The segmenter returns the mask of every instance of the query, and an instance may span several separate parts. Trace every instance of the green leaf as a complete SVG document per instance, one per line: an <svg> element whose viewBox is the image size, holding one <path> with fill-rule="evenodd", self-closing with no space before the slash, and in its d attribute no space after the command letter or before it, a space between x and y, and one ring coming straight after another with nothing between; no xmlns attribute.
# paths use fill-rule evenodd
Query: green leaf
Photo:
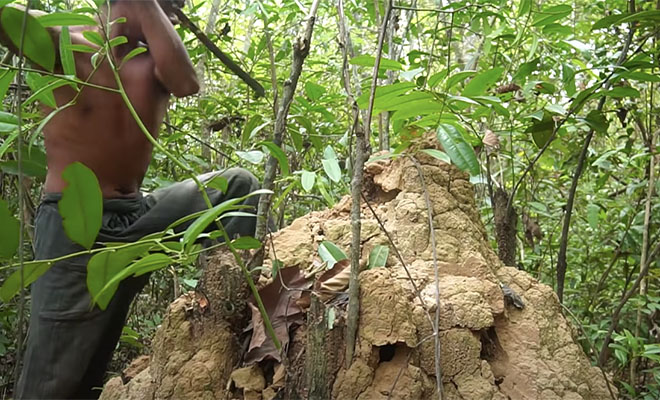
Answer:
<svg viewBox="0 0 660 400"><path fill-rule="evenodd" d="M70 47L71 43L70 33L68 26L64 26L61 30L59 40L59 47L61 64L65 75L75 76L76 74L75 60L74 59L73 52Z"/></svg>
<svg viewBox="0 0 660 400"><path fill-rule="evenodd" d="M447 163L451 163L451 159L445 152L435 149L422 149L421 151L435 158L445 162Z"/></svg>
<svg viewBox="0 0 660 400"><path fill-rule="evenodd" d="M263 120L262 115L256 114L249 118L248 120L244 125L243 131L241 137L241 146L246 146L255 129L256 129L262 124Z"/></svg>
<svg viewBox="0 0 660 400"><path fill-rule="evenodd" d="M264 153L258 150L253 150L247 152L241 151L237 151L235 152L237 156L253 164L258 164L262 162L264 157Z"/></svg>
<svg viewBox="0 0 660 400"><path fill-rule="evenodd" d="M62 192L62 198L58 203L59 209L63 222L63 226L68 237L85 248L90 249L95 241L102 224L103 203L101 190L96 175L90 169L80 162L74 162L65 168L61 176L68 184Z"/></svg>
<svg viewBox="0 0 660 400"><path fill-rule="evenodd" d="M0 76L0 99L4 99L8 89L14 78L17 72L16 70L12 70L0 69L3 72Z"/></svg>
<svg viewBox="0 0 660 400"><path fill-rule="evenodd" d="M564 4L547 8L540 12L534 19L532 26L538 27L546 25L552 23L561 19L571 14L573 8L569 5Z"/></svg>
<svg viewBox="0 0 660 400"><path fill-rule="evenodd" d="M12 257L15 253L19 245L20 223L9 210L8 205L4 200L0 199L0 258L4 258L7 259Z"/></svg>
<svg viewBox="0 0 660 400"><path fill-rule="evenodd" d="M305 170L302 171L301 182L302 186L305 191L310 192L313 188L315 182L316 176L315 172L312 172Z"/></svg>
<svg viewBox="0 0 660 400"><path fill-rule="evenodd" d="M518 17L528 14L531 10L532 1L530 0L521 0L518 9Z"/></svg>
<svg viewBox="0 0 660 400"><path fill-rule="evenodd" d="M283 262L279 260L275 259L273 260L272 261L272 267L271 271L272 275L274 278L278 276L277 275L279 271L283 266Z"/></svg>
<svg viewBox="0 0 660 400"><path fill-rule="evenodd" d="M287 177L290 174L289 169L288 159L286 155L282 149L274 143L269 141L259 142L260 145L265 146L273 157L276 158L280 167L283 177Z"/></svg>
<svg viewBox="0 0 660 400"><path fill-rule="evenodd" d="M600 96L606 96L614 98L620 98L631 97L636 98L640 97L640 92L632 87L617 87L610 90L599 93Z"/></svg>
<svg viewBox="0 0 660 400"><path fill-rule="evenodd" d="M24 287L28 286L45 273L53 263L49 261L37 261L34 262L23 263L23 272L22 272ZM19 268L7 278L0 289L0 299L6 303L18 293L21 289L21 271Z"/></svg>
<svg viewBox="0 0 660 400"><path fill-rule="evenodd" d="M324 171L331 180L338 183L341 179L341 169L337 159L323 159L322 164Z"/></svg>
<svg viewBox="0 0 660 400"><path fill-rule="evenodd" d="M49 33L39 22L36 18L28 14L26 22L25 35L22 35L23 27L24 11L11 7L6 7L1 10L0 21L2 28L16 48L19 48L21 44L21 38L24 37L23 46L23 53L28 59L47 71L53 72L55 64L55 47L52 39Z"/></svg>
<svg viewBox="0 0 660 400"><path fill-rule="evenodd" d="M381 109L382 107L379 102L387 98L396 97L415 87L416 85L410 82L399 82L401 83L396 83L379 87L376 88L374 100L374 109ZM363 109L367 108L369 100L370 92L369 90L365 90L358 98L356 101L359 107Z"/></svg>
<svg viewBox="0 0 660 400"><path fill-rule="evenodd" d="M47 171L46 168L46 155L40 148L24 146L22 149L22 174L25 176L29 176L39 178L45 177ZM15 175L18 175L18 160L8 160L6 161L0 162L0 168L3 172Z"/></svg>
<svg viewBox="0 0 660 400"><path fill-rule="evenodd" d="M231 246L236 249L242 249L240 250L249 249L257 249L261 247L261 242L255 238L248 236L243 236L236 239L231 242Z"/></svg>
<svg viewBox="0 0 660 400"><path fill-rule="evenodd" d="M601 19L594 23L591 29L592 31L599 29L607 28L617 23L617 22L630 15L629 13L623 13L621 14L609 15Z"/></svg>
<svg viewBox="0 0 660 400"><path fill-rule="evenodd" d="M469 70L465 70L467 71L462 71L457 73L453 75L448 78L445 86L447 90L451 88L458 83L461 82L466 79L475 75L477 71Z"/></svg>
<svg viewBox="0 0 660 400"><path fill-rule="evenodd" d="M367 55L361 55L355 57L350 60L350 64L355 65L369 67L374 67L375 61L375 57ZM379 69L386 70L402 70L404 69L402 64L396 61L381 57L379 67Z"/></svg>
<svg viewBox="0 0 660 400"><path fill-rule="evenodd" d="M18 120L17 116L11 113L0 111L0 133L8 133L13 131L18 128Z"/></svg>
<svg viewBox="0 0 660 400"><path fill-rule="evenodd" d="M70 26L78 26L82 25L87 26L96 26L97 24L96 20L86 15L73 13L59 12L42 15L36 18L43 27Z"/></svg>
<svg viewBox="0 0 660 400"><path fill-rule="evenodd" d="M543 116L540 121L535 123L526 130L525 133L531 133L534 142L538 148L542 148L548 141L552 135L555 127L555 123L551 113L543 110Z"/></svg>
<svg viewBox="0 0 660 400"><path fill-rule="evenodd" d="M337 262L344 260L348 258L344 252L338 247L333 243L329 241L322 241L318 248L319 255L322 260L327 263L327 268L329 269L333 267Z"/></svg>
<svg viewBox="0 0 660 400"><path fill-rule="evenodd" d="M98 32L94 31L86 30L88 31L83 31L82 33L85 39L86 39L90 42L100 47L104 47L104 40L103 38Z"/></svg>
<svg viewBox="0 0 660 400"><path fill-rule="evenodd" d="M585 119L585 122L594 130L599 133L606 134L609 126L609 122L602 111L593 110L589 112L589 113Z"/></svg>
<svg viewBox="0 0 660 400"><path fill-rule="evenodd" d="M587 217L590 227L595 230L598 228L599 223L599 219L600 207L596 204L589 204L587 207Z"/></svg>
<svg viewBox="0 0 660 400"><path fill-rule="evenodd" d="M133 273L126 267L139 257L147 253L154 245L153 243L138 243L134 245L117 250L111 249L100 252L91 257L87 265L87 276L86 280L88 289L92 298L92 302L99 305L100 309L105 309L111 300L119 285L119 282L129 276Z"/></svg>
<svg viewBox="0 0 660 400"><path fill-rule="evenodd" d="M313 101L316 101L320 99L326 91L326 89L322 86L315 83L311 81L307 81L305 84L305 92L308 97Z"/></svg>
<svg viewBox="0 0 660 400"><path fill-rule="evenodd" d="M122 59L122 61L120 67L124 65L126 62L140 54L147 52L147 48L143 47L137 47L133 49Z"/></svg>
<svg viewBox="0 0 660 400"><path fill-rule="evenodd" d="M82 44L72 44L69 46L72 51L87 53L96 53L98 49L96 49L88 45Z"/></svg>
<svg viewBox="0 0 660 400"><path fill-rule="evenodd" d="M634 80L646 82L660 82L660 76L643 72L637 71L633 71L635 72L627 72L621 75L621 76L631 80Z"/></svg>
<svg viewBox="0 0 660 400"><path fill-rule="evenodd" d="M389 253L389 247L382 245L376 245L372 250L369 255L368 265L368 269L380 267L385 267Z"/></svg>
<svg viewBox="0 0 660 400"><path fill-rule="evenodd" d="M183 235L182 242L186 251L190 249L201 233L222 214L228 211L233 211L240 208L240 207L235 206L250 196L265 194L272 194L272 191L264 189L260 189L251 193L246 196L230 199L223 202L206 211L193 222L186 230Z"/></svg>
<svg viewBox="0 0 660 400"><path fill-rule="evenodd" d="M484 94L488 88L496 83L500 78L504 70L504 67L497 67L481 73L476 76L469 81L466 85L461 94L467 97L474 96L478 96Z"/></svg>
<svg viewBox="0 0 660 400"><path fill-rule="evenodd" d="M149 273L162 268L169 265L173 262L172 258L164 254L160 253L156 253L154 254L150 254L137 261L126 269L136 277Z"/></svg>
<svg viewBox="0 0 660 400"><path fill-rule="evenodd" d="M111 49L112 48L113 48L120 45L128 43L128 40L126 36L118 36L113 38L108 42Z"/></svg>
<svg viewBox="0 0 660 400"><path fill-rule="evenodd" d="M468 172L472 175L478 175L480 172L480 167L472 146L468 143L453 125L447 124L440 124L437 129L437 136L443 147L455 165L460 169Z"/></svg>
<svg viewBox="0 0 660 400"><path fill-rule="evenodd" d="M209 181L204 183L204 186L208 188L212 188L213 189L218 190L223 193L227 193L228 186L228 182L226 178L222 176L219 175L214 177Z"/></svg>
<svg viewBox="0 0 660 400"><path fill-rule="evenodd" d="M438 113L443 109L442 103L436 100L426 99L421 99L423 100L407 101L402 102L390 119L394 120L405 120L412 117Z"/></svg>

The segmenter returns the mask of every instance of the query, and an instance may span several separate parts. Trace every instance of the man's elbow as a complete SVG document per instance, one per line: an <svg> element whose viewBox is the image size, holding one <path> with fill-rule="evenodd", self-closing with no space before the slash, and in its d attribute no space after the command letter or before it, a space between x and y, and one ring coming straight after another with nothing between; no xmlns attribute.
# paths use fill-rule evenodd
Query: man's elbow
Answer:
<svg viewBox="0 0 660 400"><path fill-rule="evenodd" d="M184 97L192 95L198 93L200 89L200 85L196 76L193 76L188 79L184 80L179 83L171 89L172 94L176 97Z"/></svg>

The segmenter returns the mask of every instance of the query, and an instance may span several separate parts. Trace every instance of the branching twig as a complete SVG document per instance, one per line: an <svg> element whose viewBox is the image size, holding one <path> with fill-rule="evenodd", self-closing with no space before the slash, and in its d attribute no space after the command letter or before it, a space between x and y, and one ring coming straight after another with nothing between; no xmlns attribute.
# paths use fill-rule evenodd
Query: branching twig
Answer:
<svg viewBox="0 0 660 400"><path fill-rule="evenodd" d="M347 320L346 351L346 367L350 366L353 358L356 338L359 313L359 278L361 247L361 222L360 217L363 174L364 163L368 152L367 147L369 143L372 114L384 39L392 8L392 0L389 0L379 33L377 49L373 72L369 102L363 126L363 132L356 132L356 141L353 174L351 185L352 204L351 215L352 238L351 243L351 270L349 284L349 300Z"/></svg>
<svg viewBox="0 0 660 400"><path fill-rule="evenodd" d="M573 177L567 200L563 225L560 240L560 248L558 254L556 267L557 271L557 293L560 303L563 303L564 286L567 267L567 262L566 257L568 245L568 236L575 197L579 180L583 170L589 147L595 131L594 127L591 127L584 141L575 171ZM625 60L635 32L634 25L631 23L629 32L618 60L617 59L616 66L621 65ZM604 95L599 101L597 108L599 112L603 109L606 99ZM632 10L634 10L634 0L629 1ZM603 87L607 89L610 84L609 80ZM509 199L513 199L513 192Z"/></svg>
<svg viewBox="0 0 660 400"><path fill-rule="evenodd" d="M296 90L299 78L301 74L304 61L309 53L314 25L320 0L314 0L308 15L304 35L296 40L293 52L293 58L290 75L283 85L282 97L275 123L273 142L276 146L281 146L286 128L289 110ZM272 200L272 195L262 195L259 200L255 237L263 243L267 233L268 216L270 211ZM265 170L264 179L262 187L269 190L273 190L278 163L276 158L271 154L268 159ZM263 246L254 258L252 267L263 264L264 252Z"/></svg>
<svg viewBox="0 0 660 400"><path fill-rule="evenodd" d="M433 209L431 204L422 169L418 162L414 157L410 157L416 168L419 176L426 205L427 211L434 266L434 272L435 284L434 282L436 307L434 331L435 337L435 362L436 384L438 392L438 399L442 400L443 396L442 375L441 360L440 358L441 352L439 330L440 310L439 275L435 230L433 224Z"/></svg>

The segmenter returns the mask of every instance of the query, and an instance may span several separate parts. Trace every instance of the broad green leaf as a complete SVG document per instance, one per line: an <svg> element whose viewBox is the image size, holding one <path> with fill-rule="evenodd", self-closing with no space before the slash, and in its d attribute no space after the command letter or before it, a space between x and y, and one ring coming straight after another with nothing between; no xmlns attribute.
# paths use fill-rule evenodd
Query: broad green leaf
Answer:
<svg viewBox="0 0 660 400"><path fill-rule="evenodd" d="M326 240L321 243L318 248L319 255L322 260L327 263L327 268L329 269L333 267L337 262L344 260L348 258L344 252L332 242Z"/></svg>
<svg viewBox="0 0 660 400"><path fill-rule="evenodd" d="M132 274L126 267L140 257L147 253L154 245L153 243L137 243L137 244L124 248L118 250L110 249L100 252L92 256L88 262L87 267L87 275L86 280L88 289L92 298L92 302L98 304L101 309L105 309L111 300L118 287L119 282Z"/></svg>
<svg viewBox="0 0 660 400"><path fill-rule="evenodd" d="M382 245L376 245L372 250L369 255L368 265L368 269L380 267L385 267L389 253L389 247Z"/></svg>
<svg viewBox="0 0 660 400"><path fill-rule="evenodd" d="M396 95L392 94L386 95L374 102L374 113L386 110L395 111L407 107L411 102L424 100L428 102L434 101L435 97L432 93L424 91L414 91L409 93L401 95Z"/></svg>
<svg viewBox="0 0 660 400"><path fill-rule="evenodd" d="M635 21L642 23L649 22L656 23L660 22L660 10L646 10L648 11L643 11L632 14L627 15L623 18L616 21L616 25L617 24L625 23Z"/></svg>
<svg viewBox="0 0 660 400"><path fill-rule="evenodd" d="M530 0L520 0L520 2L518 8L518 15L519 17L525 15L529 13L531 9L532 1Z"/></svg>
<svg viewBox="0 0 660 400"><path fill-rule="evenodd" d="M71 43L70 33L68 26L63 26L60 33L59 42L60 59L64 74L67 75L75 76L76 74L75 60L74 59L73 52L70 47Z"/></svg>
<svg viewBox="0 0 660 400"><path fill-rule="evenodd" d="M571 14L573 8L569 5L564 4L543 9L534 19L532 25L537 27L546 25L552 23L561 19Z"/></svg>
<svg viewBox="0 0 660 400"><path fill-rule="evenodd" d="M590 227L595 230L598 228L599 223L599 219L600 207L596 204L589 204L587 207L587 217Z"/></svg>
<svg viewBox="0 0 660 400"><path fill-rule="evenodd" d="M379 102L384 100L384 98L389 97L396 97L417 86L413 83L409 82L399 82L401 83L396 83L379 87L376 88L375 94L374 109L383 107L377 106ZM365 90L358 98L356 101L359 107L363 109L367 108L369 100L370 92L369 90Z"/></svg>
<svg viewBox="0 0 660 400"><path fill-rule="evenodd" d="M32 94L23 104L24 106L38 100L47 106L54 109L58 107L57 106L53 92L53 90L63 86L72 85L72 82L62 79L51 77L41 76L36 83L29 84L30 87L36 86L37 88Z"/></svg>
<svg viewBox="0 0 660 400"><path fill-rule="evenodd" d="M467 71L462 71L455 74L449 77L447 80L445 87L448 90L458 83L470 77L474 76L477 72L478 71L469 70Z"/></svg>
<svg viewBox="0 0 660 400"><path fill-rule="evenodd" d="M305 170L302 171L301 182L302 186L305 191L309 192L311 191L313 187L315 182L316 176L315 172L312 172Z"/></svg>
<svg viewBox="0 0 660 400"><path fill-rule="evenodd" d="M100 47L104 47L104 40L103 38L99 33L95 31L87 30L82 33L85 39L86 39L91 43L96 45Z"/></svg>
<svg viewBox="0 0 660 400"><path fill-rule="evenodd" d="M159 253L150 254L137 261L126 269L136 277L149 273L162 268L173 263L173 259L165 254Z"/></svg>
<svg viewBox="0 0 660 400"><path fill-rule="evenodd" d="M241 135L241 146L245 147L252 136L254 130L258 128L263 122L262 115L256 114L249 118L247 122L244 125L243 131ZM262 125L262 129L263 127L266 125Z"/></svg>
<svg viewBox="0 0 660 400"><path fill-rule="evenodd" d="M22 276L24 287L28 286L45 273L50 267L52 263L48 261L36 261L34 262L28 262L23 264L23 269ZM0 288L0 299L6 303L18 293L21 289L21 270L19 269L11 274L4 282Z"/></svg>
<svg viewBox="0 0 660 400"><path fill-rule="evenodd" d="M602 96L606 96L614 98L620 98L631 97L636 98L640 97L640 92L632 87L616 87L598 94Z"/></svg>
<svg viewBox="0 0 660 400"><path fill-rule="evenodd" d="M233 211L239 208L236 205L240 203L247 198L252 196L266 194L272 194L272 191L264 189L260 189L251 193L246 196L230 199L223 202L206 211L200 216L188 227L184 233L182 240L185 250L189 251L195 241L202 232L222 214L228 211Z"/></svg>
<svg viewBox="0 0 660 400"><path fill-rule="evenodd" d="M260 145L265 146L273 157L277 160L281 171L284 178L290 174L289 169L288 159L286 155L282 149L274 143L269 141L259 142Z"/></svg>
<svg viewBox="0 0 660 400"><path fill-rule="evenodd" d="M316 101L320 99L326 91L326 89L322 86L315 83L310 80L305 83L305 92L308 97L313 101Z"/></svg>
<svg viewBox="0 0 660 400"><path fill-rule="evenodd" d="M69 46L72 51L73 51L85 53L96 53L98 49L96 49L88 45L82 44L73 44Z"/></svg>
<svg viewBox="0 0 660 400"><path fill-rule="evenodd" d="M609 123L606 117L602 111L593 110L589 112L589 113L585 119L585 122L593 129L597 132L602 134L606 134L609 126Z"/></svg>
<svg viewBox="0 0 660 400"><path fill-rule="evenodd" d="M120 45L128 43L128 40L126 36L119 36L112 38L108 43L111 49L112 48L113 48Z"/></svg>
<svg viewBox="0 0 660 400"><path fill-rule="evenodd" d="M426 99L405 102L401 104L391 118L393 120L403 120L414 117L436 113L440 113L443 108L442 103L436 100Z"/></svg>
<svg viewBox="0 0 660 400"><path fill-rule="evenodd" d="M451 159L445 152L435 149L422 149L421 151L435 158L445 162L447 163L451 163Z"/></svg>
<svg viewBox="0 0 660 400"><path fill-rule="evenodd" d="M0 12L0 24L2 28L17 49L21 46L21 38L24 38L23 43L23 53L27 59L48 71L53 72L56 58L54 43L49 33L39 22L36 18L28 14L27 17L24 36L22 36L24 15L24 11L11 7L4 7Z"/></svg>
<svg viewBox="0 0 660 400"><path fill-rule="evenodd" d="M469 97L472 96L478 96L484 94L488 88L496 83L500 78L504 70L504 67L497 67L486 71L479 74L470 80L466 85L461 94L463 96Z"/></svg>
<svg viewBox="0 0 660 400"><path fill-rule="evenodd" d="M337 159L323 159L322 164L324 171L331 180L338 183L341 179L341 169Z"/></svg>
<svg viewBox="0 0 660 400"><path fill-rule="evenodd" d="M257 249L261 247L261 242L255 238L248 236L243 236L236 239L231 242L231 246L236 249Z"/></svg>
<svg viewBox="0 0 660 400"><path fill-rule="evenodd" d="M42 15L37 18L43 27L70 26L78 26L82 25L89 26L93 26L97 25L96 20L86 15L73 13L61 12L56 12Z"/></svg>
<svg viewBox="0 0 660 400"><path fill-rule="evenodd" d="M660 76L643 72L638 71L634 71L632 72L627 72L621 75L621 76L631 80L634 80L648 82L660 82Z"/></svg>
<svg viewBox="0 0 660 400"><path fill-rule="evenodd" d="M22 169L22 174L25 176L29 176L38 178L42 178L46 176L46 155L40 148L24 146L22 149L22 161L21 165ZM9 174L18 175L18 161L15 159L0 162L0 168L4 172Z"/></svg>
<svg viewBox="0 0 660 400"><path fill-rule="evenodd" d="M540 121L535 123L526 130L525 133L531 133L534 142L538 148L542 148L547 143L551 136L555 128L555 123L552 117L552 114L546 111L543 111L543 116Z"/></svg>
<svg viewBox="0 0 660 400"><path fill-rule="evenodd" d="M8 89L14 78L17 72L16 70L12 70L0 69L2 72L0 75L0 99L4 99Z"/></svg>
<svg viewBox="0 0 660 400"><path fill-rule="evenodd" d="M620 14L609 15L595 22L590 30L595 30L600 29L607 28L617 23L624 18L630 15L629 13L624 13Z"/></svg>
<svg viewBox="0 0 660 400"><path fill-rule="evenodd" d="M122 60L120 68L122 66L131 59L135 57L140 54L147 52L147 48L143 47L137 47L133 49L122 59Z"/></svg>
<svg viewBox="0 0 660 400"><path fill-rule="evenodd" d="M61 176L68 184L62 192L62 198L58 203L59 209L63 222L63 226L68 238L89 250L95 241L102 224L103 203L101 190L96 175L90 169L80 162L74 162L65 168Z"/></svg>
<svg viewBox="0 0 660 400"><path fill-rule="evenodd" d="M437 129L437 136L447 154L448 154L454 164L460 169L468 172L472 175L478 175L480 172L480 167L472 146L468 143L453 125L447 124L440 124Z"/></svg>
<svg viewBox="0 0 660 400"><path fill-rule="evenodd" d="M253 150L247 152L241 151L237 151L235 152L237 156L253 164L259 164L263 161L264 155L264 153L258 150Z"/></svg>
<svg viewBox="0 0 660 400"><path fill-rule="evenodd" d="M361 55L355 57L350 60L350 64L355 65L369 67L374 67L375 61L375 57L367 55ZM402 64L396 61L381 57L379 67L379 69L390 70L402 70L404 69Z"/></svg>
<svg viewBox="0 0 660 400"><path fill-rule="evenodd" d="M204 183L204 187L210 188L221 191L223 193L227 193L228 186L228 182L226 178L222 176L219 175L214 177L209 181Z"/></svg>
<svg viewBox="0 0 660 400"><path fill-rule="evenodd" d="M8 205L4 200L0 199L0 258L4 258L7 259L12 257L15 253L19 245L20 223L9 210Z"/></svg>
<svg viewBox="0 0 660 400"><path fill-rule="evenodd" d="M18 125L18 120L17 116L11 113L0 111L0 133L6 133L11 132L17 129Z"/></svg>

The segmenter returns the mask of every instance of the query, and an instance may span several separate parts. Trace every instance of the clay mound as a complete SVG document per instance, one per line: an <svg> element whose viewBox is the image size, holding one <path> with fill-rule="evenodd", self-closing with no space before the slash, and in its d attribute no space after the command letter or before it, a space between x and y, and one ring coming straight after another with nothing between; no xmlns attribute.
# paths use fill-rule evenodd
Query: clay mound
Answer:
<svg viewBox="0 0 660 400"><path fill-rule="evenodd" d="M133 377L115 378L107 383L101 399L137 399L312 398L308 375L317 367L316 356L323 358L327 392L335 399L436 399L434 343L432 324L436 310L435 295L439 291L441 362L445 399L602 399L612 397L600 370L592 366L574 339L553 290L522 271L503 266L490 247L474 201L474 193L466 175L455 168L422 154L419 159L431 205L439 279L436 286L435 266L425 198L417 168L410 159L383 160L367 165L368 198L407 264L409 275L390 249L386 267L361 272L360 319L354 360L348 369L344 365L344 328L345 304L336 301L325 305L322 313L334 315L332 324L323 323L322 352L308 357L307 335L318 331L317 320L293 330L285 364L267 362L239 369L245 346L241 345L241 328L246 325L245 289L231 260L218 255L211 259L205 272L205 298L190 293L175 301L155 338L151 364ZM318 243L328 239L348 252L350 240L349 197L332 209L308 214L274 236L272 248L284 266L308 270L318 257ZM390 243L369 209L363 207L362 256L364 265L373 247ZM504 283L524 299L525 307L521 310L506 304L499 283Z"/></svg>

